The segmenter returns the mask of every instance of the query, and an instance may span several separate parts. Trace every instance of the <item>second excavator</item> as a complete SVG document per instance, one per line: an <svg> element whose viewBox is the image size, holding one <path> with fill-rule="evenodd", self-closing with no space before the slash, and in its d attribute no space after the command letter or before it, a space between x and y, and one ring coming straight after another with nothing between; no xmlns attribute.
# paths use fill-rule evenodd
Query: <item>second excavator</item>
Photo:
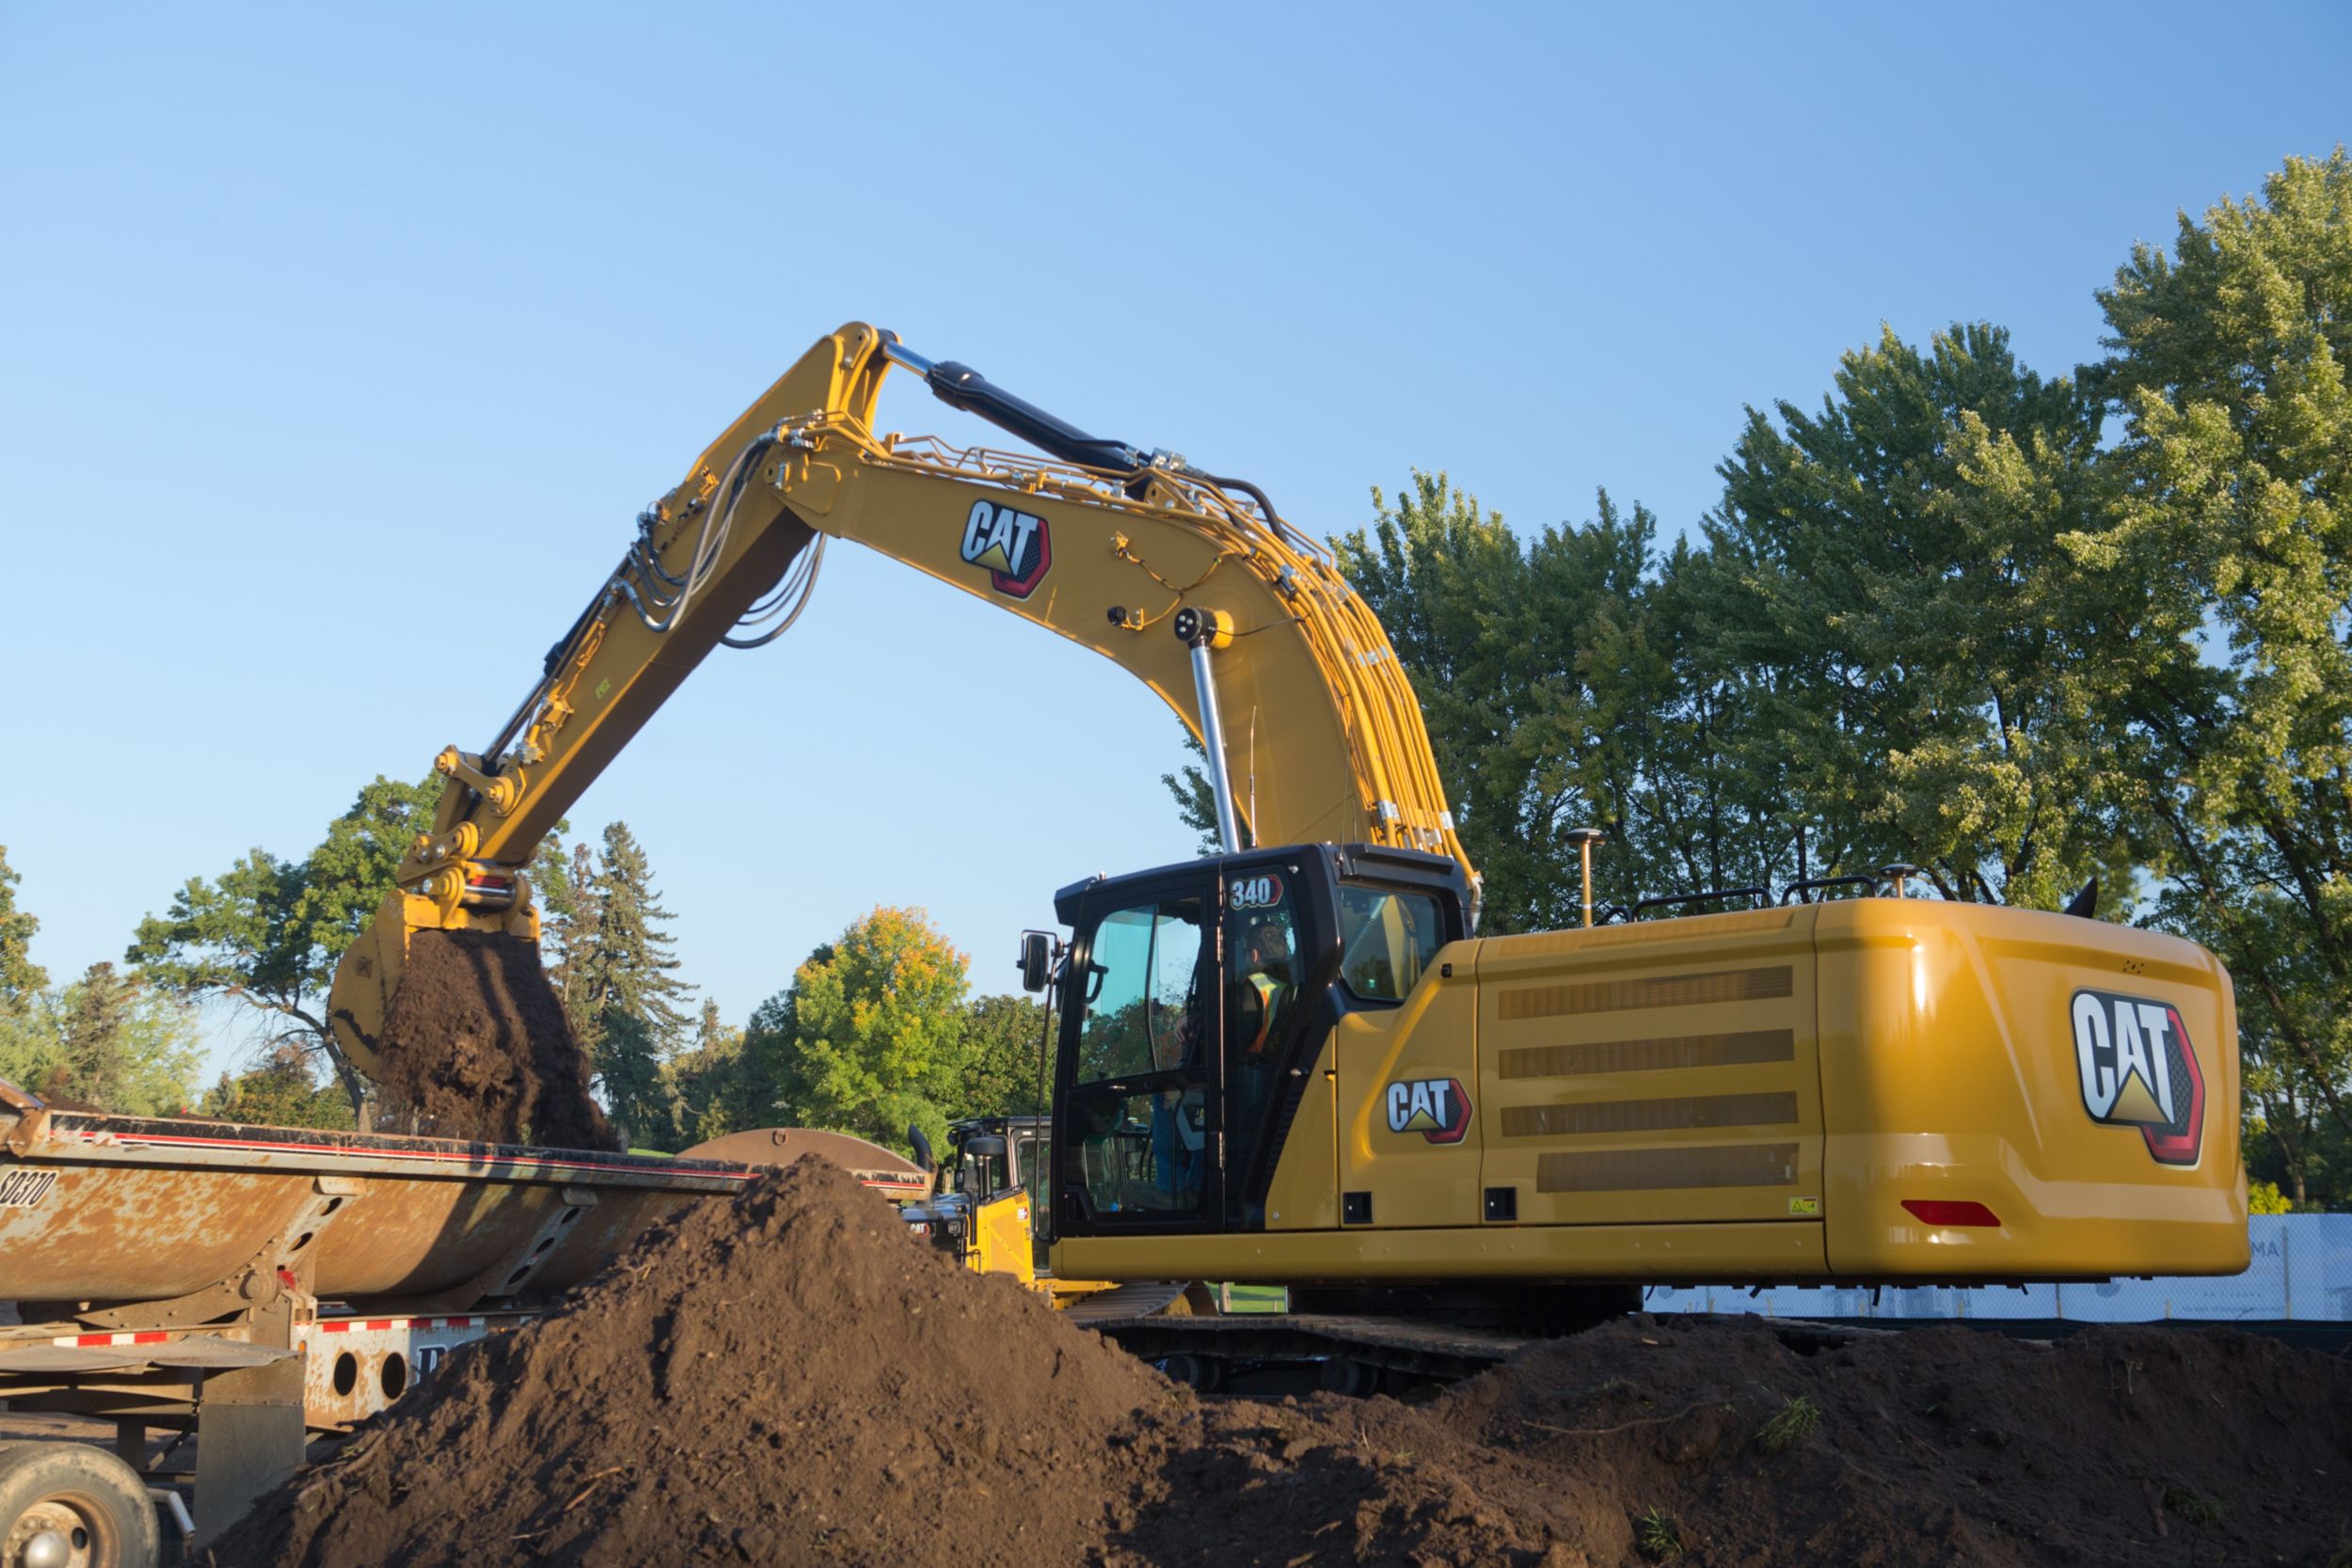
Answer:
<svg viewBox="0 0 2352 1568"><path fill-rule="evenodd" d="M481 751L443 751L444 797L367 935L345 955L330 1004L340 1047L373 1076L382 1023L418 931L538 932L526 867L554 821L711 649L770 641L797 616L831 539L857 542L1115 659L1167 703L1203 743L1222 852L1197 861L1062 887L1054 932L1024 939L1025 983L1058 991L1048 1167L1023 1178L1057 1275L1092 1279L1259 1281L1294 1286L1295 1299L1537 1304L1538 1316L1630 1283L1694 1280L2008 1282L2240 1271L2247 1259L2233 998L2222 965L2191 942L2078 916L1915 897L1866 877L1745 909L1536 934L1479 936L1479 881L1460 841L1410 685L1384 632L1322 545L1284 521L1257 486L1075 428L956 363L936 363L856 323L819 340L648 510L521 702ZM894 368L1033 446L1041 457L882 433L876 404Z"/></svg>

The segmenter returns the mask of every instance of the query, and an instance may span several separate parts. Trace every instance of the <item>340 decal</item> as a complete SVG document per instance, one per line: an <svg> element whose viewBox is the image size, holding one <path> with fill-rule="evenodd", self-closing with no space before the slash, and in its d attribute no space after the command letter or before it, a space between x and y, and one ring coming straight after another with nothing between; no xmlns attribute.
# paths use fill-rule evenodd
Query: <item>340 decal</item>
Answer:
<svg viewBox="0 0 2352 1568"><path fill-rule="evenodd" d="M1281 877L1272 873L1262 873L1239 878L1230 884L1229 902L1234 909L1245 910L1272 908L1279 904L1283 899L1284 886Z"/></svg>

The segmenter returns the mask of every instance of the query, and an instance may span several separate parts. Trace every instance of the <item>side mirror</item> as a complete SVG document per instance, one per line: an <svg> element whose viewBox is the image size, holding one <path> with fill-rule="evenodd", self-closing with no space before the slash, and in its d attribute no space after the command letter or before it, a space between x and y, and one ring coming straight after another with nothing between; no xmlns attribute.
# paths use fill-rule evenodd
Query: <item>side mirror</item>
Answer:
<svg viewBox="0 0 2352 1568"><path fill-rule="evenodd" d="M1029 993L1041 993L1045 990L1051 974L1053 939L1049 933L1032 930L1022 933L1019 961L1023 989Z"/></svg>
<svg viewBox="0 0 2352 1568"><path fill-rule="evenodd" d="M1008 1153L1007 1138L999 1135L979 1135L967 1138L961 1147L966 1155L983 1158L1001 1158Z"/></svg>
<svg viewBox="0 0 2352 1568"><path fill-rule="evenodd" d="M907 1130L908 1140L918 1167L928 1173L936 1169L936 1161L929 1140L917 1126L910 1124Z"/></svg>

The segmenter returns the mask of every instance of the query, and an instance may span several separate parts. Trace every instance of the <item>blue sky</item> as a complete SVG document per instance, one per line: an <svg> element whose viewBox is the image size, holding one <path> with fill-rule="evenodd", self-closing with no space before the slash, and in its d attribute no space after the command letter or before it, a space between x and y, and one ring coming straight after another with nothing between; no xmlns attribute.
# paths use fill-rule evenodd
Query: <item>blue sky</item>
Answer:
<svg viewBox="0 0 2352 1568"><path fill-rule="evenodd" d="M1258 480L1295 522L1327 534L1366 521L1369 488L1443 467L1521 528L1589 516L1597 485L1687 529L1709 506L1744 404L1819 400L1841 349L1978 317L2009 325L2026 362L2054 372L2098 354L2097 289L2137 240L2352 134L2352 7L710 7L100 8L0 3L0 518L10 573L0 834L41 928L33 954L61 978L120 952L138 918L255 845L298 856L372 774L421 775L443 743L484 744L618 551L633 515L810 341L847 319L871 319L1092 429ZM1180 760L1176 723L1116 668L877 557L834 550L812 610L778 646L714 657L578 806L576 828L627 818L653 856L690 976L739 1022L817 944L874 903L926 905L993 989L1010 988L1013 932L1049 920L1057 884L1188 854L1157 778ZM886 424L970 439L979 431L901 379L885 401Z"/></svg>

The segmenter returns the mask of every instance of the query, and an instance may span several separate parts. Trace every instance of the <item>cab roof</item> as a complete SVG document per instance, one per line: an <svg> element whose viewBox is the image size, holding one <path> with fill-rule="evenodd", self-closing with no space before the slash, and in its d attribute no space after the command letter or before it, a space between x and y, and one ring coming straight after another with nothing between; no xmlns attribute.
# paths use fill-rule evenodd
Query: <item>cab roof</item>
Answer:
<svg viewBox="0 0 2352 1568"><path fill-rule="evenodd" d="M1074 926L1082 900L1100 895L1116 896L1131 888L1142 889L1173 878L1211 872L1226 879L1273 864L1285 869L1303 868L1304 857L1313 857L1327 866L1336 880L1368 880L1426 889L1450 898L1458 910L1467 897L1467 881L1460 863L1448 856L1361 843L1343 845L1323 844L1259 848L1237 854L1210 856L1111 877L1100 875L1063 886L1055 895L1057 917L1064 926Z"/></svg>

